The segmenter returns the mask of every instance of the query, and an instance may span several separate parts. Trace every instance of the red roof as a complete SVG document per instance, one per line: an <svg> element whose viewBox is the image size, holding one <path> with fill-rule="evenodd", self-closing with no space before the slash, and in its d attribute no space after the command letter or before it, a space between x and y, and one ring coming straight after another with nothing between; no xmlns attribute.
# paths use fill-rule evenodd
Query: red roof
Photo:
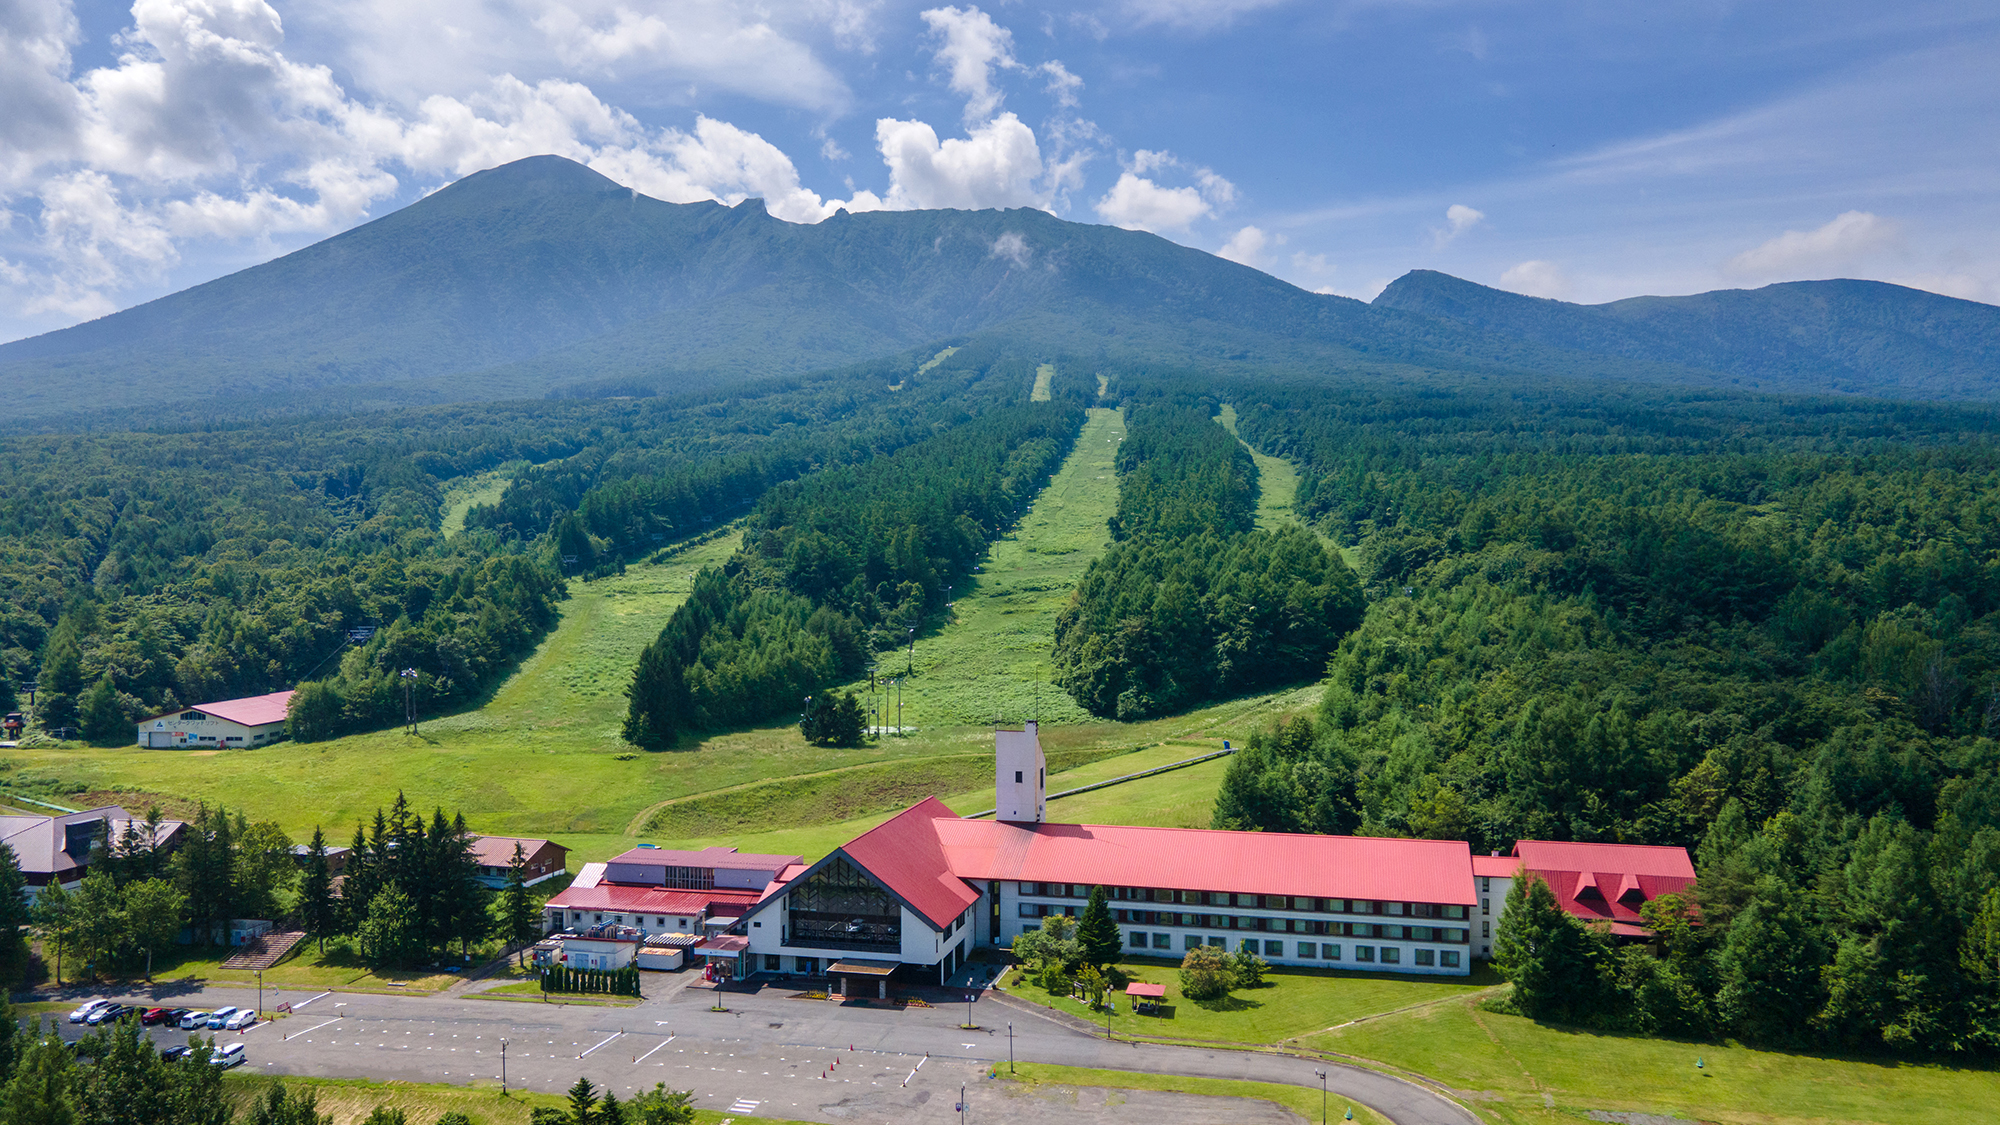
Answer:
<svg viewBox="0 0 2000 1125"><path fill-rule="evenodd" d="M1145 827L1017 823L950 819L935 822L956 875L971 878L1145 887L1446 904L1475 905L1469 847L1465 842Z"/></svg>
<svg viewBox="0 0 2000 1125"><path fill-rule="evenodd" d="M177 716L188 710L193 710L246 726L261 726L286 722L288 715L288 703L294 692L287 690L259 696L205 703L148 716L148 720Z"/></svg>
<svg viewBox="0 0 2000 1125"><path fill-rule="evenodd" d="M638 914L698 916L709 913L712 907L743 909L757 901L760 893L751 891L703 891L668 889L657 887L599 883L588 887L572 886L547 901L546 906L559 909L605 911Z"/></svg>
<svg viewBox="0 0 2000 1125"><path fill-rule="evenodd" d="M961 823L954 812L933 796L913 806L838 849L938 928L947 926L977 901L978 896L954 871L954 863L947 857L937 826Z"/></svg>
<svg viewBox="0 0 2000 1125"><path fill-rule="evenodd" d="M1519 873L1522 863L1518 857L1510 856L1491 856L1473 855L1472 860L1472 873L1476 876L1500 878L1512 878Z"/></svg>
<svg viewBox="0 0 2000 1125"><path fill-rule="evenodd" d="M1141 982L1133 982L1128 984L1125 990L1127 995L1145 998L1164 998L1166 985L1162 984Z"/></svg>
<svg viewBox="0 0 2000 1125"><path fill-rule="evenodd" d="M1643 927L1640 907L1649 900L1688 889L1695 882L1695 872L1687 851L1681 847L1535 841L1520 841L1514 850L1522 867L1548 884L1563 910L1587 921L1611 921L1613 932L1625 936L1651 936Z"/></svg>

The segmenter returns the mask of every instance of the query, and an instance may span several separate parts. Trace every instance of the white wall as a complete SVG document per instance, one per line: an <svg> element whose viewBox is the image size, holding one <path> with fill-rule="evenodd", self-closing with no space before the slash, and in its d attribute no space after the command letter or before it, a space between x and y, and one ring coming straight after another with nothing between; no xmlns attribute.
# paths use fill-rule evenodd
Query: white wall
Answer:
<svg viewBox="0 0 2000 1125"><path fill-rule="evenodd" d="M1046 758L1038 740L1037 724L1030 722L1023 731L1000 730L995 732L996 748L996 816L999 821L1042 822L1046 817Z"/></svg>
<svg viewBox="0 0 2000 1125"><path fill-rule="evenodd" d="M1475 890L1481 904L1474 913L1473 946L1480 958L1490 958L1494 938L1497 933L1506 900L1514 882L1513 878L1501 877L1475 877Z"/></svg>

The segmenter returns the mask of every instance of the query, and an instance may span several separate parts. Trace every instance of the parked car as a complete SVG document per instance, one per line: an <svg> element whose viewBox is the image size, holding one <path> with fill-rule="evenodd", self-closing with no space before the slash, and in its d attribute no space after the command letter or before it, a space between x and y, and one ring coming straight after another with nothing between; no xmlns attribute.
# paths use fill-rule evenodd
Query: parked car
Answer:
<svg viewBox="0 0 2000 1125"><path fill-rule="evenodd" d="M80 1024L85 1022L89 1016L99 1008L111 1003L109 999L100 998L87 1001L69 1014L68 1021L73 1024Z"/></svg>
<svg viewBox="0 0 2000 1125"><path fill-rule="evenodd" d="M210 1064L226 1068L237 1066L246 1061L245 1044L241 1042L233 1042L214 1051L210 1057Z"/></svg>
<svg viewBox="0 0 2000 1125"><path fill-rule="evenodd" d="M210 1013L205 1023L206 1027L211 1030L220 1030L231 1016L240 1010L234 1006L225 1006Z"/></svg>
<svg viewBox="0 0 2000 1125"><path fill-rule="evenodd" d="M142 1013L141 1020L142 1025L150 1026L160 1024L166 1017L168 1009L161 1007L147 1009Z"/></svg>
<svg viewBox="0 0 2000 1125"><path fill-rule="evenodd" d="M182 1007L167 1009L161 1026L171 1028L178 1028L182 1026L182 1020L194 1010Z"/></svg>
<svg viewBox="0 0 2000 1125"><path fill-rule="evenodd" d="M223 1023L223 1028L227 1030L239 1030L255 1025L257 1021L257 1011L245 1008L236 1011Z"/></svg>
<svg viewBox="0 0 2000 1125"><path fill-rule="evenodd" d="M159 1053L159 1057L162 1061L169 1062L177 1061L190 1052L191 1047L184 1044L164 1048Z"/></svg>
<svg viewBox="0 0 2000 1125"><path fill-rule="evenodd" d="M201 1010L193 1010L186 1013L180 1022L180 1027L185 1030L194 1030L204 1028L211 1013Z"/></svg>
<svg viewBox="0 0 2000 1125"><path fill-rule="evenodd" d="M89 1025L95 1026L103 1024L115 1023L117 1019L132 1010L126 1006L115 1002L98 1008L87 1016L85 1022Z"/></svg>

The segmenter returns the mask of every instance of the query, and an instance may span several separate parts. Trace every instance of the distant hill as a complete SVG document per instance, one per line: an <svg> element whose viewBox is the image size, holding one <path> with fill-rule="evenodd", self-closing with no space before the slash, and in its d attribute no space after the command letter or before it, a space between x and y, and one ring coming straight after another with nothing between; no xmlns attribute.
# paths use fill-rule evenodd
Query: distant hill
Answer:
<svg viewBox="0 0 2000 1125"><path fill-rule="evenodd" d="M1742 304L1791 287L1583 307L1517 297L1433 273L1409 274L1371 304L1306 292L1266 274L1141 232L1063 221L1038 210L874 212L798 226L769 217L760 202L672 204L645 197L565 158L543 156L475 174L404 209L281 258L85 324L0 346L0 398L11 424L45 428L564 394L667 392L826 368L967 335L1002 332L1078 359L1322 375L1443 372L1447 378L1516 379L1540 375L1949 398L1994 396L1993 308L1865 282L1843 297Z"/></svg>
<svg viewBox="0 0 2000 1125"><path fill-rule="evenodd" d="M1923 399L1990 399L2000 396L2000 308L1881 282L1858 280L1806 281L1677 297L1638 297L1592 306L1517 295L1431 271L1413 271L1390 285L1372 304L1451 321L1476 330L1572 351L1639 359L1719 372L1762 387Z"/></svg>

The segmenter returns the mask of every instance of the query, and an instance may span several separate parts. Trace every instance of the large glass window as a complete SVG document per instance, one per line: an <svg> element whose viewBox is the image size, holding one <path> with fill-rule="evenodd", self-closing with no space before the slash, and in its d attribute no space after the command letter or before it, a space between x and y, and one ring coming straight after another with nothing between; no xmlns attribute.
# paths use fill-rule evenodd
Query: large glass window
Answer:
<svg viewBox="0 0 2000 1125"><path fill-rule="evenodd" d="M841 857L837 857L794 887L789 898L790 929L786 945L877 952L901 951L901 911L897 902L870 877Z"/></svg>

